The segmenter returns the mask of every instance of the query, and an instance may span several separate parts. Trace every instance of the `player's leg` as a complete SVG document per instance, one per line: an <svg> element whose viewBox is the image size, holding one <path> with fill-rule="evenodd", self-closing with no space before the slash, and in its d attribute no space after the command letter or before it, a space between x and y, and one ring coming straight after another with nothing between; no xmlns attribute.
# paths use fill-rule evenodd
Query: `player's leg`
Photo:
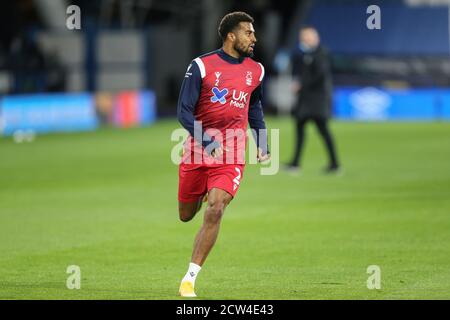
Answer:
<svg viewBox="0 0 450 320"><path fill-rule="evenodd" d="M300 118L296 120L296 141L293 158L291 162L289 164L287 169L298 169L300 163L302 150L303 150L303 147L305 135L305 126L307 122L307 118Z"/></svg>
<svg viewBox="0 0 450 320"><path fill-rule="evenodd" d="M233 198L228 192L218 188L212 188L209 192L207 206L204 216L203 224L196 237L191 261L197 265L202 266L215 242L219 231L221 220L225 210L226 206L230 203Z"/></svg>
<svg viewBox="0 0 450 320"><path fill-rule="evenodd" d="M203 198L201 198L195 201L189 202L187 202L179 201L179 217L181 221L186 222L190 221L201 208L202 206Z"/></svg>
<svg viewBox="0 0 450 320"><path fill-rule="evenodd" d="M207 191L207 182L208 176L205 168L198 166L181 163L179 169L179 182L178 199L179 217L181 221L186 222L191 220L200 209L202 205L202 200Z"/></svg>
<svg viewBox="0 0 450 320"><path fill-rule="evenodd" d="M196 278L200 270L215 242L218 234L222 217L226 208L238 191L243 175L244 169L244 165L235 164L237 165L224 165L220 167L210 169L208 173L208 179L207 186L208 192L207 207L205 211L203 224L195 239L191 262L189 266L188 270L183 279L180 286L180 294L185 297L195 297L194 288Z"/></svg>
<svg viewBox="0 0 450 320"><path fill-rule="evenodd" d="M315 118L314 120L318 130L324 141L328 155L329 161L329 165L326 170L328 171L326 172L332 172L336 171L339 167L339 166L336 153L335 145L330 131L328 127L327 120L328 119L322 118Z"/></svg>
<svg viewBox="0 0 450 320"><path fill-rule="evenodd" d="M218 188L212 188L208 193L207 207L205 211L203 224L196 236L191 261L188 270L181 283L179 291L181 296L186 297L196 297L194 289L196 278L209 253L216 241L219 232L221 220L225 210L226 206L230 203L233 198L228 192Z"/></svg>

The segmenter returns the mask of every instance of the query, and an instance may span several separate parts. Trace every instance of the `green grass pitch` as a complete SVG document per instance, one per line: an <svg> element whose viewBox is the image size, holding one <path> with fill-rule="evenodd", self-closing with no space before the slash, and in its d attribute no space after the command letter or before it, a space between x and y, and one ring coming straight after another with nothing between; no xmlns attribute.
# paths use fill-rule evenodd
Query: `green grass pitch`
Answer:
<svg viewBox="0 0 450 320"><path fill-rule="evenodd" d="M450 123L364 123L334 122L332 126L344 168L344 176L323 176L320 169L326 164L324 149L313 125L309 126L301 176L295 177L281 171L274 176L260 176L258 165L248 165L237 197L226 210L218 240L196 281L196 291L200 299L450 299ZM175 143L170 141L171 131L179 126L175 120L163 120L148 128L122 130L102 129L96 132L39 136L33 143L16 144L9 138L0 138L0 299L179 299L176 291L189 263L194 237L201 223L204 208L193 221L184 224L178 220L177 203L178 167L170 162L170 152ZM268 118L268 127L280 129L280 159L286 162L291 156L293 140L293 123L287 118ZM81 290L66 289L68 265L78 265L81 270ZM369 265L378 265L381 270L381 290L369 290L366 285Z"/></svg>

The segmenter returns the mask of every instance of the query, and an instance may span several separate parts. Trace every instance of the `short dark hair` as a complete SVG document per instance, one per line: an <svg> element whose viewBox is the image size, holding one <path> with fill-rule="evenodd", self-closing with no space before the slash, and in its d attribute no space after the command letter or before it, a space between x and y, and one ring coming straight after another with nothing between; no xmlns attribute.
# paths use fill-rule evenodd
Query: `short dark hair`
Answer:
<svg viewBox="0 0 450 320"><path fill-rule="evenodd" d="M246 22L253 23L254 19L248 14L244 12L239 11L226 14L222 19L219 25L218 32L223 42L225 40L229 32L231 32L238 26L240 22Z"/></svg>

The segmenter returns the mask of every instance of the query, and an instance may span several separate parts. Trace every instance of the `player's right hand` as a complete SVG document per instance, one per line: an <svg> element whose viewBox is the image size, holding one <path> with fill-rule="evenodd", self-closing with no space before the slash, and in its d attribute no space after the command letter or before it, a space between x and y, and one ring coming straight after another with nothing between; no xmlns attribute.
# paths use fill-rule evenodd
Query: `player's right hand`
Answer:
<svg viewBox="0 0 450 320"><path fill-rule="evenodd" d="M227 148L223 148L221 145L220 147L216 148L211 152L211 156L215 158L218 158L222 156L225 149L226 152L227 151L229 150Z"/></svg>

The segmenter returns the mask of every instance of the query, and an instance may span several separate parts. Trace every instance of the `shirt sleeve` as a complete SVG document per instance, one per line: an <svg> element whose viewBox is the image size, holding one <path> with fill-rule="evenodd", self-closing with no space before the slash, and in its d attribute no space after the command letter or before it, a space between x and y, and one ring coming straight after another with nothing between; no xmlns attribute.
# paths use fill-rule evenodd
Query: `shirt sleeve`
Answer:
<svg viewBox="0 0 450 320"><path fill-rule="evenodd" d="M248 118L249 124L252 130L252 133L256 142L257 146L262 149L262 154L270 153L268 145L266 123L265 125L264 117L261 100L262 100L262 84L260 84L253 92L250 99L250 104L248 114Z"/></svg>
<svg viewBox="0 0 450 320"><path fill-rule="evenodd" d="M187 70L181 87L177 107L177 118L180 123L189 133L194 138L201 139L197 141L202 144L204 148L208 147L212 143L213 145L208 149L212 151L221 144L211 139L211 137L206 134L200 125L195 119L194 112L200 95L202 79L198 65L193 60Z"/></svg>

